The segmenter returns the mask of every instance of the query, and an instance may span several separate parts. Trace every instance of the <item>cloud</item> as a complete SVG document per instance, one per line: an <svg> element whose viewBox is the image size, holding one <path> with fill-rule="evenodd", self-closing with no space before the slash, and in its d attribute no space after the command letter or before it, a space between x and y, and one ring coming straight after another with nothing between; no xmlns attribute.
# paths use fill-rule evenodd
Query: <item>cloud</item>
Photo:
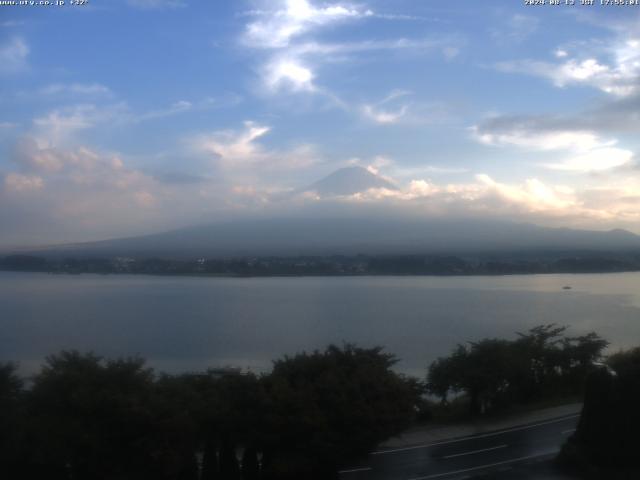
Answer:
<svg viewBox="0 0 640 480"><path fill-rule="evenodd" d="M256 18L247 24L241 42L249 48L260 50L270 50L266 60L260 68L263 82L270 93L286 90L293 92L314 92L319 91L313 82L315 74L307 56L317 54L326 47L313 43L300 46L291 45L293 40L315 30L346 20L352 20L368 16L371 12L355 6L333 4L317 7L306 0L285 0L276 3L276 7L269 10L252 12Z"/></svg>
<svg viewBox="0 0 640 480"><path fill-rule="evenodd" d="M537 31L540 23L539 18L531 15L516 14L509 17L505 23L501 28L491 28L490 33L494 40L500 43L520 43Z"/></svg>
<svg viewBox="0 0 640 480"><path fill-rule="evenodd" d="M480 127L472 127L473 136L482 144L494 146L514 146L545 151L564 149L570 149L578 151L587 151L597 148L610 146L616 143L615 140L602 140L596 133L589 131L544 131L530 130L525 126L512 124L506 128L498 129L492 129L487 125Z"/></svg>
<svg viewBox="0 0 640 480"><path fill-rule="evenodd" d="M630 222L638 219L637 206L640 196L636 195L635 201L624 200L620 191L616 191L615 200L608 202L588 201L594 194L592 190L578 190L562 185L550 185L536 178L529 178L520 183L499 182L487 174L477 174L472 180L465 183L439 184L427 179L413 179L397 190L375 189L342 198L343 203L372 207L377 211L383 211L387 207L392 207L407 214L414 214L430 216L466 217L473 216L480 218L496 217L507 218L518 221L528 221L544 223L549 225L600 226L607 223L616 225L615 221ZM317 202L322 199L306 199Z"/></svg>
<svg viewBox="0 0 640 480"><path fill-rule="evenodd" d="M387 110L383 109L385 105L396 104L398 100L412 94L411 93L403 90L395 90L380 101L373 104L364 104L362 107L362 112L364 117L376 123L383 124L383 125L397 123L406 115L408 107L405 104L396 106L394 110Z"/></svg>
<svg viewBox="0 0 640 480"><path fill-rule="evenodd" d="M268 93L280 93L284 92L325 94L334 99L337 97L316 83L318 66L322 64L344 62L352 55L369 51L398 50L433 51L438 49L446 59L451 59L458 55L460 42L456 39L444 38L433 39L429 38L411 39L404 38L335 43L317 41L313 36L321 31L337 25L369 18L378 18L375 12L359 4L344 3L327 3L319 5L307 0L282 0L274 2L262 2L269 8L254 10L245 14L252 19L246 24L241 40L242 45L252 50L262 57L258 70ZM388 20L394 20L393 15L383 15ZM407 20L400 15L396 20ZM383 114L379 118L390 118Z"/></svg>
<svg viewBox="0 0 640 480"><path fill-rule="evenodd" d="M40 146L35 138L25 137L12 157L17 170L4 174L0 184L0 217L6 220L29 208L31 218L44 218L35 238L59 239L64 242L135 234L203 222L208 219L241 214L279 215L304 212L379 211L394 207L396 212L425 215L498 216L525 221L593 226L607 223L618 226L638 218L640 182L629 179L622 183L582 189L547 183L535 177L519 182L502 182L487 174L479 174L457 183L437 182L422 176L414 176L404 183L385 176L397 186L397 190L374 189L343 197L293 196L276 195L277 188L260 182L261 172L298 167L308 159L315 159L313 148L302 146L286 150L267 149L261 142L270 132L269 127L248 121L240 131L220 131L197 138L204 153L227 170L258 173L256 183L249 183L247 173L242 173L240 182L217 183L211 178L195 175L149 173L133 167L125 156L81 145L72 148ZM350 163L366 166L371 172L381 176L381 171L395 171L396 164L387 157L380 156L367 160L352 159ZM440 167L433 167L433 173L440 173ZM426 166L421 173L430 172Z"/></svg>
<svg viewBox="0 0 640 480"><path fill-rule="evenodd" d="M2 42L2 46L0 46L0 74L14 74L25 70L28 67L27 60L30 50L25 41L19 37L14 37L6 41Z"/></svg>
<svg viewBox="0 0 640 480"><path fill-rule="evenodd" d="M6 21L0 22L0 27L3 28L11 28L24 25L25 21L12 20L8 20Z"/></svg>
<svg viewBox="0 0 640 480"><path fill-rule="evenodd" d="M4 188L9 191L14 192L19 192L37 190L41 189L44 184L42 177L33 175L24 175L19 173L11 172L4 176Z"/></svg>
<svg viewBox="0 0 640 480"><path fill-rule="evenodd" d="M255 143L256 140L269 132L270 128L248 121L244 123L245 130L241 132L223 131L215 132L210 135L201 136L196 142L197 148L204 152L212 154L222 162L231 166L241 163L253 163L264 158L265 154L260 146Z"/></svg>
<svg viewBox="0 0 640 480"><path fill-rule="evenodd" d="M265 67L264 79L266 84L271 91L276 91L284 87L286 87L293 91L304 91L313 92L316 88L313 83L314 74L310 69L305 66L296 58L278 58L276 57L268 63Z"/></svg>
<svg viewBox="0 0 640 480"><path fill-rule="evenodd" d="M242 101L241 96L234 94L228 94L217 98L209 97L193 100L187 100L183 99L176 101L165 107L160 108L143 112L137 112L129 111L128 106L126 112L121 112L120 118L123 123L138 123L147 121L160 119L190 112L203 111L215 108L221 108L236 105Z"/></svg>
<svg viewBox="0 0 640 480"><path fill-rule="evenodd" d="M226 169L237 169L258 168L267 170L278 169L291 169L308 167L318 161L313 147L309 145L300 145L292 149L283 151L270 150L261 145L258 140L269 133L272 128L247 120L242 131L217 131L210 134L200 135L190 140L190 144L197 151L213 157L216 163Z"/></svg>
<svg viewBox="0 0 640 480"><path fill-rule="evenodd" d="M217 99L209 97L193 102L184 99L176 101L166 107L140 112L133 111L126 102L106 103L81 103L55 108L33 119L34 130L33 135L39 139L41 143L54 144L59 144L72 139L80 131L107 126L135 124L169 117L189 112L206 110L231 105L240 101L236 95L226 98ZM78 95L83 91L88 95L92 92L104 92L100 85L79 85L74 89ZM58 86L54 84L53 88L48 87L44 90L51 95L67 90L58 90Z"/></svg>
<svg viewBox="0 0 640 480"><path fill-rule="evenodd" d="M109 123L122 122L131 117L127 104L121 103L111 105L101 106L93 104L79 104L55 109L33 120L35 135L41 143L60 144L71 138L80 131Z"/></svg>
<svg viewBox="0 0 640 480"><path fill-rule="evenodd" d="M89 84L74 83L70 84L53 84L45 86L39 90L39 94L46 96L68 95L77 96L108 96L112 95L111 90L105 86L97 83Z"/></svg>
<svg viewBox="0 0 640 480"><path fill-rule="evenodd" d="M365 117L379 124L394 124L399 122L406 114L408 109L406 105L401 106L398 110L392 111L383 110L371 105L363 105L362 110Z"/></svg>
<svg viewBox="0 0 640 480"><path fill-rule="evenodd" d="M472 134L476 140L485 145L505 147L511 146L523 149L543 152L560 153L556 161L538 163L543 167L554 170L580 173L601 172L619 168L631 164L634 155L632 151L617 147L618 140L614 138L603 138L593 130L563 130L556 119L551 118L546 121L540 117L519 118L509 117L498 117L489 120L480 125L471 128Z"/></svg>
<svg viewBox="0 0 640 480"><path fill-rule="evenodd" d="M136 114L131 114L129 120L134 123L163 118L183 113L197 109L199 110L211 106L215 103L213 99L209 99L204 102L196 105L189 101L185 100L180 100L171 104L167 107Z"/></svg>
<svg viewBox="0 0 640 480"><path fill-rule="evenodd" d="M607 131L618 132L630 132L635 133L640 131L640 91L632 96L621 98L616 98L582 112L569 119L575 124L579 125L583 124L591 128Z"/></svg>
<svg viewBox="0 0 640 480"><path fill-rule="evenodd" d="M557 163L544 164L550 169L577 172L601 172L616 169L630 164L634 156L633 152L624 149L609 147L604 147L591 150L581 154L571 156Z"/></svg>
<svg viewBox="0 0 640 480"><path fill-rule="evenodd" d="M611 47L592 51L580 51L578 55L573 55L565 49L559 49L555 51L555 56L563 62L557 63L529 59L498 63L498 70L509 73L522 73L537 76L548 79L556 86L562 88L573 85L582 85L596 88L608 94L619 97L625 97L640 93L640 37L629 37L615 41Z"/></svg>
<svg viewBox="0 0 640 480"><path fill-rule="evenodd" d="M239 204L228 186L217 178L210 165L206 175L161 172L163 167L155 164L143 168L135 165L140 159L88 145L86 132L144 121L178 113L228 104L225 99L208 99L200 101L177 100L164 109L135 113L124 103L100 105L88 103L59 107L36 116L29 127L15 133L13 148L9 148L0 173L0 220L3 230L1 242L28 240L32 243L59 241L78 241L149 232L202 222L204 217L233 208L229 204ZM281 152L258 148L254 152L266 161L280 162L275 154L283 153L282 161L292 164L295 160L311 158L311 151L302 146ZM188 152L183 151L180 160L189 161ZM58 87L49 90L50 95L58 95ZM16 126L7 122L6 129Z"/></svg>
<svg viewBox="0 0 640 480"><path fill-rule="evenodd" d="M4 228L8 229L3 236L3 242L26 241L37 244L59 241L67 242L97 239L170 228L183 221L187 224L198 222L205 211L215 211L215 207L203 201L202 194L210 192L211 184L203 183L195 190L191 184L160 182L152 175L130 166L124 157L116 153L105 152L83 145L71 148L40 146L35 138L25 137L17 146L12 158L15 169L0 177L0 218ZM227 191L223 191L214 201L222 200ZM23 222L26 215L29 223Z"/></svg>
<svg viewBox="0 0 640 480"><path fill-rule="evenodd" d="M379 125L394 125L398 124L407 125L422 125L434 123L443 123L452 119L452 112L449 106L439 102L420 102L412 99L412 92L399 89L392 91L380 101L369 103L363 103L359 107L355 108L343 102L346 110L353 110L366 120Z"/></svg>
<svg viewBox="0 0 640 480"><path fill-rule="evenodd" d="M39 145L37 140L28 136L24 136L16 148L14 159L15 163L24 171L46 177L50 179L57 178L79 185L90 186L108 186L123 189L125 189L148 176L139 171L126 168L120 156L114 154L110 155L101 153L85 146L79 146L74 148L52 147Z"/></svg>
<svg viewBox="0 0 640 480"><path fill-rule="evenodd" d="M289 46L291 40L320 27L326 26L349 19L357 19L372 15L371 10L364 10L356 6L337 4L332 4L321 7L315 7L307 0L288 0L277 2L280 7L273 10L255 12L259 18L246 26L244 38L244 42L248 45L255 48L280 48Z"/></svg>
<svg viewBox="0 0 640 480"><path fill-rule="evenodd" d="M451 58L457 55L461 41L458 37L451 36L436 38L417 38L413 39L405 38L400 38L380 40L369 40L354 42L330 43L326 42L322 43L311 41L293 45L287 50L297 56L311 55L326 56L333 60L337 58L344 58L340 55L357 53L370 52L408 50L414 50L422 53L436 51L441 51L445 57ZM449 48L456 50L448 53Z"/></svg>

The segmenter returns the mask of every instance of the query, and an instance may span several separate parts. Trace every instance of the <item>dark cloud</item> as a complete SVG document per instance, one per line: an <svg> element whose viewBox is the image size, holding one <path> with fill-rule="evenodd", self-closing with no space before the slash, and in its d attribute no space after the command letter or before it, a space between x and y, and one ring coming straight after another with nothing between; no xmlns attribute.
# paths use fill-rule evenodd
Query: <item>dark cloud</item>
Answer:
<svg viewBox="0 0 640 480"><path fill-rule="evenodd" d="M587 130L599 133L615 134L640 133L640 94L633 96L607 100L577 113L537 115L506 115L490 118L481 123L477 127L479 133L493 134L516 131L525 131L543 133L558 131L583 131Z"/></svg>

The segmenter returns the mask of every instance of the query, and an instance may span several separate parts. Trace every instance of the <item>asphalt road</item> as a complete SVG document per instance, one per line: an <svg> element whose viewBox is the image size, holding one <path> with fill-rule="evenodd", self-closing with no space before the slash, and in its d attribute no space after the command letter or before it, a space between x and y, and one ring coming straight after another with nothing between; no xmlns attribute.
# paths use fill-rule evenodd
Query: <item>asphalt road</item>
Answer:
<svg viewBox="0 0 640 480"><path fill-rule="evenodd" d="M571 415L540 422L472 436L442 441L434 443L373 452L361 462L343 469L340 473L341 480L369 480L373 479L396 480L425 480L436 479L449 480L472 477L481 474L499 473L512 468L520 468L529 463L549 459L559 451L561 446L576 427L580 415Z"/></svg>

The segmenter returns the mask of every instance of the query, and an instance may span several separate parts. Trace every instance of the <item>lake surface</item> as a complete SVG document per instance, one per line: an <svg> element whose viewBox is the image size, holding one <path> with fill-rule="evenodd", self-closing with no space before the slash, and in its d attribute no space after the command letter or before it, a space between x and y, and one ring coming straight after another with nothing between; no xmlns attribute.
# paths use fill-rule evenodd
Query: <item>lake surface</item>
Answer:
<svg viewBox="0 0 640 480"><path fill-rule="evenodd" d="M487 277L333 277L281 278L211 278L83 275L77 276L0 272L0 361L19 361L22 373L34 372L48 355L63 349L91 350L105 356L143 355L151 366L170 372L205 369L210 366L238 366L258 372L268 370L272 360L288 354L322 348L330 343L354 342L363 347L382 345L401 359L396 370L423 377L430 361L449 352L457 343L487 337L514 337L515 333L545 322L571 326L569 334L580 334L594 330L611 342L611 350L640 345L640 273L576 275L534 275Z"/></svg>

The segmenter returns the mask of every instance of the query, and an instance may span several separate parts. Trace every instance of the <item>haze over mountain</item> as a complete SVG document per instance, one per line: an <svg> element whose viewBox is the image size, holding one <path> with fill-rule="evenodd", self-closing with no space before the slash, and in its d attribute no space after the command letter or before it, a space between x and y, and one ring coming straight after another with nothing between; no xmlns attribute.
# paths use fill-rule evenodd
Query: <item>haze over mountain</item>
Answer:
<svg viewBox="0 0 640 480"><path fill-rule="evenodd" d="M374 173L367 169L360 166L354 166L339 169L325 177L302 189L297 191L298 193L307 192L314 193L321 197L353 195L359 193L365 192L370 189L377 189L382 188L394 191L398 189L393 183Z"/></svg>
<svg viewBox="0 0 640 480"><path fill-rule="evenodd" d="M279 256L355 254L431 254L500 253L543 251L611 251L640 249L640 237L625 230L596 231L561 228L550 228L504 220L450 217L429 217L406 214L400 211L367 209L363 206L331 215L322 210L316 211L308 210L306 216L273 216L269 218L245 218L183 228L155 234L93 242L62 245L29 250L49 256L79 256L102 257L117 256L178 258L248 256ZM324 197L347 196L365 193L373 189L397 190L394 184L364 168L356 166L340 169L294 193L311 193Z"/></svg>

